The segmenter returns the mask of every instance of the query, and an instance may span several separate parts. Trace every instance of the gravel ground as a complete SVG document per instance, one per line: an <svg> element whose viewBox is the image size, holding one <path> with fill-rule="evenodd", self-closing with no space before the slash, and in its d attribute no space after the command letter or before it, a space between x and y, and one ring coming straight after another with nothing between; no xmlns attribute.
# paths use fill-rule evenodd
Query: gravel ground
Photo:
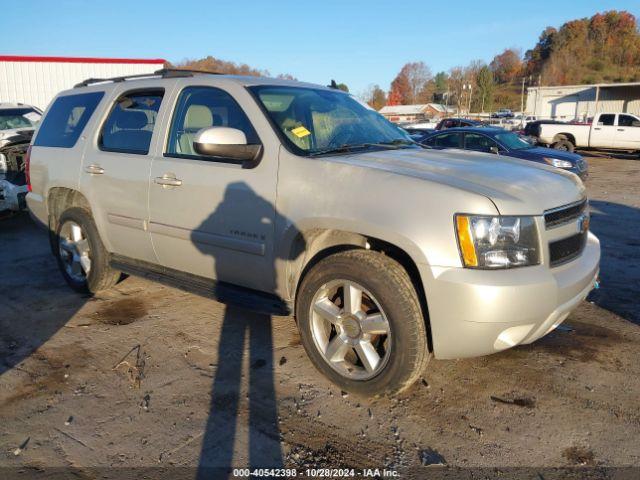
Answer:
<svg viewBox="0 0 640 480"><path fill-rule="evenodd" d="M92 298L75 294L65 285L48 248L46 235L24 215L0 221L0 478L67 478L72 467L74 478L195 478L198 467L202 478L224 478L219 468L281 466L300 469L322 467L393 470L403 478L445 477L494 478L576 478L597 477L636 478L640 473L640 226L639 159L590 157L591 176L587 182L593 212L592 229L603 241L602 286L570 316L563 327L531 345L477 359L432 362L423 380L398 398L364 399L342 393L317 373L304 354L292 317L270 317L245 311L136 278L128 278L111 291Z"/></svg>

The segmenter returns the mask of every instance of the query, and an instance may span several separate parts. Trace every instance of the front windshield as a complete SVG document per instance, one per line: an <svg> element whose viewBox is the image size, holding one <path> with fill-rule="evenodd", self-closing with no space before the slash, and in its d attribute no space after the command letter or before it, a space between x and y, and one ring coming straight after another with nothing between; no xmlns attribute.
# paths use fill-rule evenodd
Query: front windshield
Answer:
<svg viewBox="0 0 640 480"><path fill-rule="evenodd" d="M495 135L496 139L510 150L520 150L533 148L533 145L528 142L521 137L516 134L509 132L504 133L500 133Z"/></svg>
<svg viewBox="0 0 640 480"><path fill-rule="evenodd" d="M317 155L325 153L347 153L362 149L389 148L417 148L406 132L391 123L375 111L357 101L351 96L342 92L309 88L272 86L255 86L250 89L256 96L279 131L280 135L295 152L305 155Z"/></svg>
<svg viewBox="0 0 640 480"><path fill-rule="evenodd" d="M30 108L11 108L9 109L0 109L0 130L5 130L21 128L30 128L35 127L42 117L38 112Z"/></svg>

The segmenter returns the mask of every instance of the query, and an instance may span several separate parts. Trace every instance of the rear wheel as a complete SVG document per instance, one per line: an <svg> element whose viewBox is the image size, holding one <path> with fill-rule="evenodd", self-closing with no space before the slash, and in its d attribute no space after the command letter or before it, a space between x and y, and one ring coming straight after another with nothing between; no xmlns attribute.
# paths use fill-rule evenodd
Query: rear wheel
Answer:
<svg viewBox="0 0 640 480"><path fill-rule="evenodd" d="M576 149L572 142L566 139L561 139L559 140L553 144L553 148L558 150L572 152Z"/></svg>
<svg viewBox="0 0 640 480"><path fill-rule="evenodd" d="M57 259L59 267L65 280L74 290L85 293L95 293L109 288L116 284L120 277L120 273L109 266L107 253L100 239L93 219L86 210L79 208L72 208L65 211L60 217L55 238L55 246L54 253Z"/></svg>
<svg viewBox="0 0 640 480"><path fill-rule="evenodd" d="M423 371L429 359L425 322L416 292L405 270L395 261L379 253L363 250L352 250L331 255L314 266L305 277L299 291L296 311L302 342L310 358L318 370L344 390L368 396L397 393L410 386Z"/></svg>

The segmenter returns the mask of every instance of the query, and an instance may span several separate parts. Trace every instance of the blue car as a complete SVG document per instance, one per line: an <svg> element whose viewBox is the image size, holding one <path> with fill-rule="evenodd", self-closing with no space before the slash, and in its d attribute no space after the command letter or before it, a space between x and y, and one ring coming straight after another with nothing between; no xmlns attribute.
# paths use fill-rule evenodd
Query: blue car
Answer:
<svg viewBox="0 0 640 480"><path fill-rule="evenodd" d="M488 127L478 128L453 128L425 135L421 138L414 138L418 143L429 148L440 149L447 149L452 148L470 150L503 155L546 164L572 172L584 180L588 174L588 165L581 155L533 145L518 135L500 128L492 128Z"/></svg>

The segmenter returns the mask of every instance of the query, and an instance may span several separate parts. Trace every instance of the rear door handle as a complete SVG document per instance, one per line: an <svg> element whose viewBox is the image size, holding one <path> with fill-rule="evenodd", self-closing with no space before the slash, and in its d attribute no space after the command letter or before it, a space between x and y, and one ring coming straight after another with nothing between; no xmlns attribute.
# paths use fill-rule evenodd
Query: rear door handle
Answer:
<svg viewBox="0 0 640 480"><path fill-rule="evenodd" d="M90 173L88 174L99 175L104 174L105 170L101 166L94 164L92 164L85 167L85 172Z"/></svg>
<svg viewBox="0 0 640 480"><path fill-rule="evenodd" d="M601 130L601 128L597 127L595 128L593 129L595 130Z"/></svg>
<svg viewBox="0 0 640 480"><path fill-rule="evenodd" d="M172 186L177 187L182 185L182 180L178 179L173 176L169 174L165 174L161 177L155 177L154 181L155 183L164 186L162 187L168 186Z"/></svg>
<svg viewBox="0 0 640 480"><path fill-rule="evenodd" d="M617 131L625 131L625 129L619 129L621 128L617 129Z"/></svg>

